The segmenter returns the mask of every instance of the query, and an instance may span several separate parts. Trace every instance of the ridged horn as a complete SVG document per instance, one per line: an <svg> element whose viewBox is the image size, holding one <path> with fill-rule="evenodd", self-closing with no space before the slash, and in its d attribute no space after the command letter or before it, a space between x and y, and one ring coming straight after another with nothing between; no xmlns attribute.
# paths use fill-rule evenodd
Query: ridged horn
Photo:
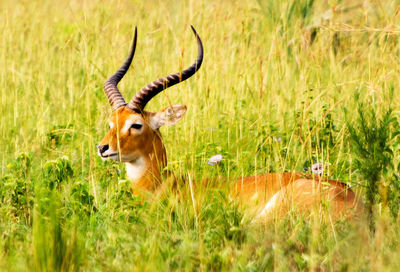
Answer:
<svg viewBox="0 0 400 272"><path fill-rule="evenodd" d="M136 112L142 112L149 101L155 96L162 91L168 88L189 78L196 73L199 69L202 63L203 59L203 46L200 38L193 26L191 27L197 40L198 48L198 53L197 58L191 66L184 70L180 73L171 74L165 77L160 78L147 85L140 90L132 99L128 104L127 107L132 110Z"/></svg>
<svg viewBox="0 0 400 272"><path fill-rule="evenodd" d="M121 107L127 105L121 93L117 87L117 85L124 76L128 70L133 59L136 47L137 37L137 27L135 27L135 32L133 41L130 53L124 63L116 73L106 80L104 87L105 93L109 101L113 111L114 111Z"/></svg>

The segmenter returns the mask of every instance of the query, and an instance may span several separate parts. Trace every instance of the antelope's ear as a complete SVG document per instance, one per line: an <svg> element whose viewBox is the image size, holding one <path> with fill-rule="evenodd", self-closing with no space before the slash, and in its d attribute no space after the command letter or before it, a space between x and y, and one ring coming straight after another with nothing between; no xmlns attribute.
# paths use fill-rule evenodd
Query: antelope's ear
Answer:
<svg viewBox="0 0 400 272"><path fill-rule="evenodd" d="M168 107L154 114L150 117L150 125L153 129L157 129L164 125L170 126L175 124L182 119L185 114L188 108L184 105L174 105L169 107Z"/></svg>

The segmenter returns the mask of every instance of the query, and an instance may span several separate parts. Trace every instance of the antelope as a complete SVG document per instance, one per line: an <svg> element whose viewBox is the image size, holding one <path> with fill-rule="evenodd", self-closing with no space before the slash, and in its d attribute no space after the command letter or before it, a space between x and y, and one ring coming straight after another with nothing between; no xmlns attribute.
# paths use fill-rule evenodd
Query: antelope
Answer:
<svg viewBox="0 0 400 272"><path fill-rule="evenodd" d="M193 76L200 69L203 59L203 47L202 42L195 29L191 27L197 41L198 49L197 58L191 66L180 72L159 78L142 88L127 104L117 86L117 85L127 72L134 56L137 40L137 27L135 33L130 53L120 69L105 82L104 88L113 112L109 122L109 130L97 147L99 156L104 160L109 159L125 162L127 177L131 183L132 193L138 195L146 193L155 193L163 182L162 171L167 165L167 156L160 131L160 127L174 125L183 118L187 109L185 105L173 105L165 108L158 112L150 112L145 110L147 103L155 96L164 90ZM294 206L301 212L308 212L315 208L319 209L323 203L328 203L329 215L337 219L361 213L362 205L355 193L342 182L314 177L299 173L288 173L270 173L249 177L243 177L233 180L229 188L230 195L253 210L255 218L267 218L274 215L282 216Z"/></svg>

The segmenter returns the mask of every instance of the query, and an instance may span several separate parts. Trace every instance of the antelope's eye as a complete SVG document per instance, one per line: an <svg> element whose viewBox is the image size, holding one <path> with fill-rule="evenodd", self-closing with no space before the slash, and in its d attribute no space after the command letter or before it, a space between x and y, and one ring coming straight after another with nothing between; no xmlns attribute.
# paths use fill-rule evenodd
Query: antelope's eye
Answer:
<svg viewBox="0 0 400 272"><path fill-rule="evenodd" d="M136 129L141 129L142 128L142 124L133 124L132 123L131 128Z"/></svg>

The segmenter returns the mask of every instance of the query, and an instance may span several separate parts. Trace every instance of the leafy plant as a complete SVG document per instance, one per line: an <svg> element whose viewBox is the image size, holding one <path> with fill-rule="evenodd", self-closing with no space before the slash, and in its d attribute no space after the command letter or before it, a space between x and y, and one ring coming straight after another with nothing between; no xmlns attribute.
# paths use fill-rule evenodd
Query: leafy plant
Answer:
<svg viewBox="0 0 400 272"><path fill-rule="evenodd" d="M390 202L388 200L389 195L394 194L389 191L389 188L394 189L398 187L393 179L394 161L393 143L399 132L396 120L391 109L384 109L382 115L378 116L375 107L368 107L363 103L360 102L358 106L358 117L353 125L349 123L347 125L349 131L352 151L355 156L354 160L357 173L361 178L361 185L365 188L367 208L371 219L373 215L373 207L377 204L381 204L386 208ZM393 213L397 213L395 206L389 206Z"/></svg>
<svg viewBox="0 0 400 272"><path fill-rule="evenodd" d="M43 168L43 172L44 176L47 186L51 189L58 188L63 181L67 179L73 175L73 171L70 160L65 156L52 160L48 161L44 164Z"/></svg>
<svg viewBox="0 0 400 272"><path fill-rule="evenodd" d="M10 172L9 174L3 176L0 180L0 201L1 205L10 205L12 208L12 215L17 218L22 217L30 224L31 220L31 209L33 205L34 191L33 193L32 183L29 174L31 170L32 155L25 153L21 153L16 156L16 159L8 164Z"/></svg>

